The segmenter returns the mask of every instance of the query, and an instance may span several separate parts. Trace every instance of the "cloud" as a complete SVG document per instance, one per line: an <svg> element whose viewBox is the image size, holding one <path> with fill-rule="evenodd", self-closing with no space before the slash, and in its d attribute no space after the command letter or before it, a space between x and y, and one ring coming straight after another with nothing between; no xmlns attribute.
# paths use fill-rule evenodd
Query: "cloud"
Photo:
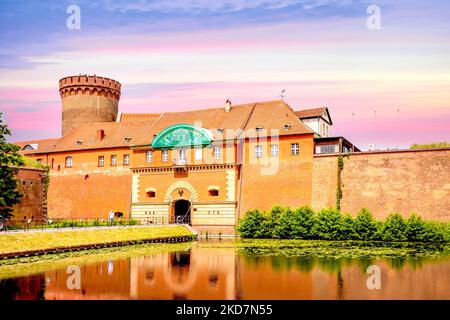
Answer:
<svg viewBox="0 0 450 320"><path fill-rule="evenodd" d="M183 13L198 14L207 12L212 13L229 13L236 12L248 9L265 9L267 10L284 8L295 5L301 5L307 10L316 8L316 7L342 3L342 1L332 0L246 0L219 0L213 1L191 0L178 0L164 1L144 0L133 2L128 1L104 0L103 3L107 10L123 12L133 11L146 12L155 11L169 13ZM353 1L343 1L348 3Z"/></svg>

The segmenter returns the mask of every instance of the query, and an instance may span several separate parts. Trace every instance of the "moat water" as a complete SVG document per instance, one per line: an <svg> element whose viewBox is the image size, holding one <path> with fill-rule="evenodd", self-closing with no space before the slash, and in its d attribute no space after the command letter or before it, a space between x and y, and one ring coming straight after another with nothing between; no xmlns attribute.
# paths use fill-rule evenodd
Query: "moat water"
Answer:
<svg viewBox="0 0 450 320"><path fill-rule="evenodd" d="M450 254L418 254L400 250L357 248L336 249L333 245L316 249L290 242L279 245L271 242L266 246L264 242L235 245L233 241L223 241L204 241L193 243L159 245L151 245L98 252L75 253L70 255L53 257L49 256L0 264L0 300L29 299L190 299L375 299L450 299Z"/></svg>

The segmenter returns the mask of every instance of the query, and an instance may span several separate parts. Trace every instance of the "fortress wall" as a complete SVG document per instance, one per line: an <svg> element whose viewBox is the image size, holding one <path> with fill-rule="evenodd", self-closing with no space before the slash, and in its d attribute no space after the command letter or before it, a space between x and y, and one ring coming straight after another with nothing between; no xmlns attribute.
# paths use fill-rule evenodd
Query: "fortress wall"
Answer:
<svg viewBox="0 0 450 320"><path fill-rule="evenodd" d="M48 214L50 218L61 218L70 219L74 218L107 219L109 210L122 212L125 218L129 217L131 198L131 173L121 173L99 172L97 173L89 173L87 179L85 173L80 174L58 175L51 175L48 196Z"/></svg>
<svg viewBox="0 0 450 320"><path fill-rule="evenodd" d="M295 207L310 205L312 194L311 196L312 173L314 144L312 136L295 136L291 137L280 137L279 143L279 157L268 157L262 161L254 157L255 144L259 144L263 146L263 152L269 152L270 142L265 143L257 142L250 142L245 144L245 154L241 172L242 186L238 183L237 188L238 200L240 195L241 202L240 207L240 218L242 218L248 210L258 209L261 210L269 210L276 205ZM300 149L299 155L291 156L291 143L299 143Z"/></svg>
<svg viewBox="0 0 450 320"><path fill-rule="evenodd" d="M379 219L384 219L389 213L397 212L406 217L414 212L427 219L450 221L450 149L436 149L434 150L413 150L378 152L365 152L352 154L344 159L344 168L342 172L342 185L343 197L341 201L341 210L355 215L361 208L366 207ZM313 173L312 207L316 210L324 207L335 206L336 202L337 170L337 155L314 156Z"/></svg>
<svg viewBox="0 0 450 320"><path fill-rule="evenodd" d="M12 220L17 221L32 219L36 221L40 221L44 220L46 213L44 192L43 188L44 186L42 180L45 174L44 170L29 168L21 168L17 174L16 178L17 180L18 191L23 195L20 204L13 207L13 215Z"/></svg>

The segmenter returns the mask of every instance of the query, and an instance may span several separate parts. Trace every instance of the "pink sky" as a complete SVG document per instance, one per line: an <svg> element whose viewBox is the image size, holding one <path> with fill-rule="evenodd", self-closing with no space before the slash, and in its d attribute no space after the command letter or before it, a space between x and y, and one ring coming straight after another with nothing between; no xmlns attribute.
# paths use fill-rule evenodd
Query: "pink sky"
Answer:
<svg viewBox="0 0 450 320"><path fill-rule="evenodd" d="M6 45L0 54L6 57L0 66L0 109L13 132L12 140L58 137L60 133L60 100L57 81L64 76L85 73L110 77L122 83L122 95L119 106L122 112L162 112L221 106L228 97L235 104L278 99L282 89L286 89L285 100L295 110L320 106L328 106L334 123L332 134L346 137L362 149L373 143L382 148L407 147L414 143L450 141L450 29L440 8L407 7L383 9L381 30L368 30L366 26L367 12L360 2L346 15L333 14L315 19L295 18L287 14L297 8L297 1L285 1L286 8L265 10L264 14L273 16L273 21L261 14L249 17L248 6L237 13L229 13L227 20L218 13L198 17L197 7L182 9L194 11L188 18L157 19L149 23L135 20L134 7L108 7L92 16L116 14L127 18L127 23L112 24L107 28L100 28L88 20L79 31L57 30L42 41L35 41L33 36L26 42L15 42L21 27L5 31L11 37L3 41ZM138 7L142 14L152 14L153 5ZM250 23L238 16L245 14ZM29 27L39 30L39 23ZM84 9L87 19L90 12ZM209 27L205 21L213 21Z"/></svg>

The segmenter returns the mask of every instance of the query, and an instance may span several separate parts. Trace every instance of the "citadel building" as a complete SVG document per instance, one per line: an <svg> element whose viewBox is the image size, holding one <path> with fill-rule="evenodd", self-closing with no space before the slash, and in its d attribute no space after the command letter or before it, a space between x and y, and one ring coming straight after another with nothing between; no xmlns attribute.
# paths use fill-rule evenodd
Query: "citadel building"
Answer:
<svg viewBox="0 0 450 320"><path fill-rule="evenodd" d="M110 209L146 223L164 223L173 222L188 223L199 230L208 229L225 233L232 232L238 220L248 210L256 208L266 210L277 204L294 207L306 205L318 209L336 204L336 160L338 154L365 155L343 137L331 136L332 121L328 107L295 111L282 100L233 105L229 99L220 107L179 112L128 114L119 112L120 83L112 79L96 76L81 75L63 78L58 82L62 103L62 136L58 138L17 142L23 154L51 167L48 195L48 216L55 218L106 218ZM346 206L353 210L363 202L357 197ZM379 203L387 200L375 195L365 206L371 206L375 198ZM392 206L380 211L383 216Z"/></svg>

